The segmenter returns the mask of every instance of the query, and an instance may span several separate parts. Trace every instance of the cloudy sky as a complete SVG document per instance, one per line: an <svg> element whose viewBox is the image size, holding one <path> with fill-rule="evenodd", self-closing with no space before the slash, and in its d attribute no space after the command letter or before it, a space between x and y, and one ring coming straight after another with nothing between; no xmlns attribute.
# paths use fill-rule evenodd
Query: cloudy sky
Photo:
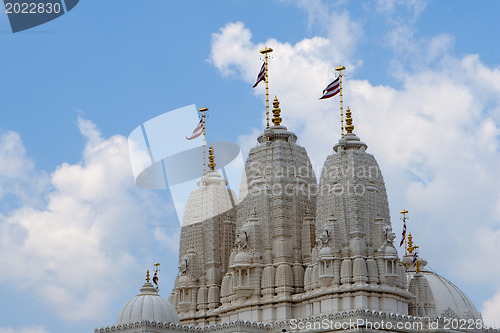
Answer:
<svg viewBox="0 0 500 333"><path fill-rule="evenodd" d="M334 66L346 66L344 101L352 109L355 131L379 162L387 185L394 232L401 234L400 209L410 210L408 226L430 267L459 286L473 301L487 322L500 321L500 175L499 133L500 123L500 80L498 32L500 28L500 4L496 1L394 1L245 0L195 1L84 0L71 11L50 23L12 35L4 9L0 15L0 213L0 333L92 332L94 328L113 324L122 305L137 293L144 280L145 270L161 262L160 290L167 298L176 275L179 228L171 198L165 191L141 189L135 185L128 156L127 137L140 124L167 111L192 104L210 108L208 140L236 142L247 152L264 125L265 102L264 85L251 89L262 62L259 50L267 46L274 48L270 65L270 93L281 101L283 124L297 134L318 171L340 135L338 99L318 100L324 87L335 77Z"/></svg>

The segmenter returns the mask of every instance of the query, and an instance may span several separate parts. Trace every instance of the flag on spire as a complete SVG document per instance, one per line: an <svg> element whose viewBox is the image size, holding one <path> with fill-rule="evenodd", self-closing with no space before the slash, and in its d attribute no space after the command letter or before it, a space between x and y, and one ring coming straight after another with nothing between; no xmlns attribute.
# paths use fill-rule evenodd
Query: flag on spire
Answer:
<svg viewBox="0 0 500 333"><path fill-rule="evenodd" d="M334 96L340 92L340 76L339 76L326 87L323 91L323 96L319 99L326 99Z"/></svg>
<svg viewBox="0 0 500 333"><path fill-rule="evenodd" d="M152 279L153 283L158 287L158 279L157 272L156 270Z"/></svg>
<svg viewBox="0 0 500 333"><path fill-rule="evenodd" d="M187 140L192 140L200 136L203 132L203 120L200 120L200 121L196 127L193 131L190 137L186 137Z"/></svg>
<svg viewBox="0 0 500 333"><path fill-rule="evenodd" d="M413 257L413 264L416 268L416 264L418 259L418 253L416 250Z"/></svg>
<svg viewBox="0 0 500 333"><path fill-rule="evenodd" d="M261 81L265 81L266 67L266 63L264 62L262 66L258 75L257 80L253 87L254 89Z"/></svg>
<svg viewBox="0 0 500 333"><path fill-rule="evenodd" d="M406 237L406 230L407 232L406 223L406 219L403 219L404 222L402 234L402 239L400 243L400 247L404 244Z"/></svg>

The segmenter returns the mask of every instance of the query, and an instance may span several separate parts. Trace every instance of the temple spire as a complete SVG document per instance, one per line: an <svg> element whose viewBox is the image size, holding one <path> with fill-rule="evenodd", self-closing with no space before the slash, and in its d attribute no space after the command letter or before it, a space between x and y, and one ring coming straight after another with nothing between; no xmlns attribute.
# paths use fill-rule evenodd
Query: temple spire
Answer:
<svg viewBox="0 0 500 333"><path fill-rule="evenodd" d="M269 89L268 82L269 84L268 65L268 57L269 59L268 53L273 52L273 49L267 47L260 51L260 53L265 55L265 72L266 92L266 111L267 127L265 128L269 128Z"/></svg>

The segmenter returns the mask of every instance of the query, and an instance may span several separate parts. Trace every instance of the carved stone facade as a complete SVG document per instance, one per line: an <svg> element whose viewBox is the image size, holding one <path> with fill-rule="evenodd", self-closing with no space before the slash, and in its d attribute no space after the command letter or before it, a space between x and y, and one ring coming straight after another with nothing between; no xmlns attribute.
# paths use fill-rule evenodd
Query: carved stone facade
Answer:
<svg viewBox="0 0 500 333"><path fill-rule="evenodd" d="M334 146L333 153L327 158L318 184L306 150L296 144L297 136L278 124L266 130L257 138L258 145L250 150L243 175L239 202L234 206L234 195L226 189L228 195L220 195L221 182L216 183L220 191L194 191L187 206L181 234L179 261L179 274L169 300L177 310L181 323L207 332L220 327L242 322L270 324L258 327L253 326L240 332L263 331L278 331L278 327L292 328L292 323L345 314L345 318L363 313L373 316L395 316L403 320L412 321L414 317L437 318L458 310L448 309L442 313L438 311L433 289L436 284L428 273L412 271L407 258L400 260L395 247L384 180L374 156L366 152L367 147L351 130ZM472 319L479 319L480 315L471 303L465 302L463 307ZM205 208L210 206L210 217L200 220ZM327 329L311 329L310 332L331 332ZM211 185L204 182L205 176L200 182L200 188ZM213 170L209 177L221 177Z"/></svg>
<svg viewBox="0 0 500 333"><path fill-rule="evenodd" d="M414 255L406 255L400 260L393 242L395 238L391 225L385 184L375 158L366 152L367 146L347 127L348 133L334 146L333 153L327 158L318 184L305 149L296 144L297 137L278 122L257 138L258 145L250 150L242 179L239 202L217 171L211 154L211 169L198 183L199 188L192 192L187 203L181 234L178 273L169 301L161 299L148 280L139 294L125 305L115 325L95 330L95 333L122 332L126 333L211 332L227 333L294 332L500 332L500 330L479 327L461 329L451 325L453 320L464 319L481 324L481 316L467 296L448 280L424 268L428 262L419 257L420 272L413 267ZM168 310L179 314L165 323L150 319ZM151 304L145 308L134 304Z"/></svg>
<svg viewBox="0 0 500 333"><path fill-rule="evenodd" d="M210 170L198 183L199 188L192 192L186 206L180 241L179 260L179 274L175 280L175 288L169 300L176 306L178 312L183 314L183 320L190 322L189 318L196 318L197 324L209 325L216 322L215 318L211 318L207 314L218 308L220 304L220 291L223 274L228 270L229 256L234 245L236 212L236 197L232 191L226 188L227 183L216 171Z"/></svg>

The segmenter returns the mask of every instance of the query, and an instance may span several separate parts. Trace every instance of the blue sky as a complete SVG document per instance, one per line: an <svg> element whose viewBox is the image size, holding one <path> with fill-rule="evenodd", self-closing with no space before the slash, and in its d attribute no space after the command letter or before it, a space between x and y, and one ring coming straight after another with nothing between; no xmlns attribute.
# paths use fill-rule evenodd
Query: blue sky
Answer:
<svg viewBox="0 0 500 333"><path fill-rule="evenodd" d="M167 298L176 275L178 231L174 208L166 192L141 189L135 186L128 159L127 136L140 124L167 111L192 104L210 108L207 140L235 142L246 152L262 128L265 108L264 85L251 89L261 64L259 50L266 45L275 49L270 64L270 91L281 100L283 124L298 135L318 171L339 136L338 100L318 101L323 88L334 76L333 67L346 65L345 103L351 106L356 132L378 160L386 182L395 233L400 234L399 212L403 207L410 211L409 229L431 267L463 289L488 321L500 320L500 270L496 254L500 252L500 205L499 184L500 68L498 34L500 27L500 4L496 1L249 1L86 0L56 20L24 32L11 34L6 14L0 13L0 201L0 333L91 332L94 328L113 324L122 305L137 293L146 272L157 260L162 264L160 293Z"/></svg>

